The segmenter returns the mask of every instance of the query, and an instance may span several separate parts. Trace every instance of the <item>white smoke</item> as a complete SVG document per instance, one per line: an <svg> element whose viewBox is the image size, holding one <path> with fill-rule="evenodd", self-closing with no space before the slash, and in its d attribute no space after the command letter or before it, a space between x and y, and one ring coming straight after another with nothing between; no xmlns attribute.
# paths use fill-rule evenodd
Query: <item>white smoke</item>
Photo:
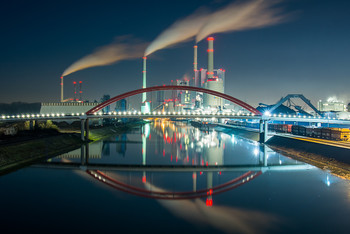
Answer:
<svg viewBox="0 0 350 234"><path fill-rule="evenodd" d="M114 42L108 45L99 48L94 52L80 59L71 65L63 72L62 76L66 76L74 72L88 68L92 67L110 65L122 60L128 60L142 57L144 51L147 45L147 43L139 41L140 40L135 39L130 36L122 36L117 38Z"/></svg>
<svg viewBox="0 0 350 234"><path fill-rule="evenodd" d="M220 33L251 29L265 27L283 22L287 16L281 14L282 10L279 8L273 8L274 5L280 1L269 0L271 1L261 0L254 0L250 1L236 3L236 2L229 5L224 8L213 13L210 17L206 24L201 28L199 32L196 36L196 41L198 42L202 40L206 37L212 34L216 33Z"/></svg>
<svg viewBox="0 0 350 234"><path fill-rule="evenodd" d="M145 52L145 57L153 53L158 50L171 46L180 42L184 42L191 39L196 36L200 29L207 21L210 14L204 10L200 10L189 16L184 19L180 20L176 22L158 36L147 48Z"/></svg>
<svg viewBox="0 0 350 234"><path fill-rule="evenodd" d="M197 42L214 33L221 33L265 27L283 22L288 18L287 15L283 14L281 9L276 7L277 4L281 2L281 0L250 0L248 1L241 1L232 3L223 8L213 12L199 13L197 12L183 19L176 22L157 37L148 47L145 52L146 56L158 50L163 49L172 45L189 40L195 37Z"/></svg>

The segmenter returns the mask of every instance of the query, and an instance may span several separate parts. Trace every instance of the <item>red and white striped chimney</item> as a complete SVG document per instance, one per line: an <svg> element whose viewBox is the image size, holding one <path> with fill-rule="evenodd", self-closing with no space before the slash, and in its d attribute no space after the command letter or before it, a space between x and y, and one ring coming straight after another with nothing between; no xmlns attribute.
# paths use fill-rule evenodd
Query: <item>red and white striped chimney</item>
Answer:
<svg viewBox="0 0 350 234"><path fill-rule="evenodd" d="M207 74L208 79L213 78L214 73L213 69L214 71L214 63L213 52L214 54L213 43L214 39L213 37L209 37L207 38L208 42L208 69Z"/></svg>

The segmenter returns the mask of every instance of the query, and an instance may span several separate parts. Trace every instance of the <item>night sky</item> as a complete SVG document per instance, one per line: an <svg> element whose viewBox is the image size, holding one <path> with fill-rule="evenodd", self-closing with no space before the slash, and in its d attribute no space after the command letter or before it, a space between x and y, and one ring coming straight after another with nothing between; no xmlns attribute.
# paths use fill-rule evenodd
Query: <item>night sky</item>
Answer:
<svg viewBox="0 0 350 234"><path fill-rule="evenodd" d="M14 0L3 2L0 9L0 26L1 33L0 42L0 102L8 103L16 101L33 102L60 101L60 77L63 71L75 61L89 54L99 47L109 44L118 36L131 35L144 41L150 42L177 20L189 15L202 6L215 9L222 7L232 1L183 0L169 1L131 1L21 1ZM290 93L302 93L315 104L320 99L326 99L330 96L336 96L346 102L350 102L350 1L342 0L289 0L281 3L287 13L293 13L292 19L285 23L264 28L221 34L214 34L214 68L226 68L226 79L225 92L254 106L261 102L271 104ZM100 99L103 94L115 95L142 87L142 58L134 60L120 62L109 66L90 68L68 75L65 79L65 98L73 95L73 81L83 81L83 97L91 101ZM194 40L156 52L148 58L147 86L169 84L170 80L180 79L186 74L192 75ZM198 58L199 68L207 66L207 41L198 43Z"/></svg>

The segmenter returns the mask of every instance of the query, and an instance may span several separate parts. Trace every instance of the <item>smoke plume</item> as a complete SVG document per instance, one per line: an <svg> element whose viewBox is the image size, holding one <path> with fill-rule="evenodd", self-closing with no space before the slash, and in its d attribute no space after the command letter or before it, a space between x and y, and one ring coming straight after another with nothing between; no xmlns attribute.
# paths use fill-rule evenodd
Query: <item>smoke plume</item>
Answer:
<svg viewBox="0 0 350 234"><path fill-rule="evenodd" d="M158 50L168 47L175 44L189 40L196 36L200 29L207 21L210 14L206 11L202 9L183 19L176 22L158 36L147 48L145 52L145 57L153 53Z"/></svg>
<svg viewBox="0 0 350 234"><path fill-rule="evenodd" d="M108 45L98 48L95 52L80 59L71 65L63 72L62 76L66 76L74 72L88 68L92 67L109 65L117 62L123 60L128 60L142 57L144 51L147 45L147 43L139 41L140 40L135 39L130 36L122 36L117 38L114 42Z"/></svg>
<svg viewBox="0 0 350 234"><path fill-rule="evenodd" d="M213 13L205 25L201 28L199 32L196 36L196 42L198 42L210 35L216 33L232 32L233 31L245 30L264 27L280 23L285 20L286 16L282 14L282 10L279 8L273 8L275 4L280 1L269 0L271 1L261 0L256 0L245 2L233 3L224 8Z"/></svg>
<svg viewBox="0 0 350 234"><path fill-rule="evenodd" d="M176 22L157 37L147 48L145 54L146 56L158 50L163 49L172 45L189 40L195 37L196 41L197 42L214 33L223 33L264 27L280 23L286 20L287 16L283 14L281 9L275 7L281 0L250 0L242 2L242 1L232 3L223 8L213 12L197 12L183 19Z"/></svg>

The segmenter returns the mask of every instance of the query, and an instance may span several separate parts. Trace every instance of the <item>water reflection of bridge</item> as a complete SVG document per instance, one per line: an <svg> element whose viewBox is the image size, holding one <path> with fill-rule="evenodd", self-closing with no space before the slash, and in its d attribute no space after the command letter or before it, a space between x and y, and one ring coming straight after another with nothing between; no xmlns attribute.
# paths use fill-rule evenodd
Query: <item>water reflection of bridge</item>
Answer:
<svg viewBox="0 0 350 234"><path fill-rule="evenodd" d="M155 121L151 127L147 124L134 134L121 134L100 142L82 146L76 153L80 152L79 161L76 156L67 161L69 154L61 160L54 159L34 166L48 168L81 171L90 175L92 179L97 181L116 190L147 198L172 200L185 199L192 199L206 197L206 205L211 207L213 195L229 191L249 182L268 171L307 170L315 167L293 160L286 159L276 161L275 152L265 145L250 141L240 139L230 135L213 132L204 133L183 123L172 123L161 121ZM171 191L156 187L152 181L153 175L158 175L173 172L175 177L181 174L193 175L191 179L180 182L185 183L191 181L193 191ZM249 161L244 160L227 164L224 159L225 143L235 145L245 149L253 156ZM141 155L131 155L136 158L143 159L135 164L126 164L122 160L116 163L117 159L106 161L115 147L117 153L124 152L124 158L128 146L135 144L140 144L136 153ZM121 176L126 172L133 174L139 186L134 186L122 181ZM165 164L154 164L159 161L152 161L152 156L158 155L162 157L156 159L164 159L169 158L171 162L167 161ZM222 173L228 173L230 178L225 177L224 182L216 177ZM92 151L99 151L101 155L99 159L92 157ZM205 178L205 188L198 189L198 185L202 185ZM154 148L155 152L150 152ZM151 156L151 160L146 159ZM217 185L218 181L222 184Z"/></svg>

